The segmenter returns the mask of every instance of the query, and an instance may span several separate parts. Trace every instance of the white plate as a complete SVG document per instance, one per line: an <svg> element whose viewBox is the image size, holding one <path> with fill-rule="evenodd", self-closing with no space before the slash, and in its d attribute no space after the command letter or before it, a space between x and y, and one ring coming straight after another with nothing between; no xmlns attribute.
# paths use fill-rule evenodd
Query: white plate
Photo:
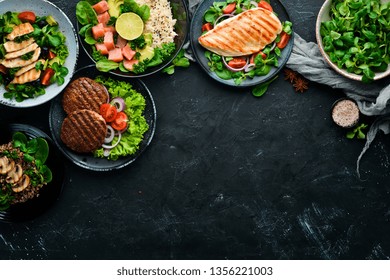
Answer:
<svg viewBox="0 0 390 280"><path fill-rule="evenodd" d="M4 94L6 91L3 85L0 86L0 104L12 107L24 108L36 106L44 103L52 99L60 93L67 85L70 81L75 70L79 51L78 40L76 32L71 22L64 12L56 6L48 1L42 0L0 0L0 10L2 14L6 13L7 11L18 12L27 11L27 10L35 12L37 16L43 16L52 15L59 25L59 29L66 37L66 44L69 51L69 55L66 60L64 66L68 68L69 72L65 79L64 84L60 86L53 84L45 88L46 94L33 98L27 99L21 102L4 98Z"/></svg>

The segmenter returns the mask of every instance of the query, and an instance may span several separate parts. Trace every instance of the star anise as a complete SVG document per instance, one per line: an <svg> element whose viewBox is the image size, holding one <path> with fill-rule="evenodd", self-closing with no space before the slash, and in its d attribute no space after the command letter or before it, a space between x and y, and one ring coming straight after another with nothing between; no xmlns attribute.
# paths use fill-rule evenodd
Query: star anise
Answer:
<svg viewBox="0 0 390 280"><path fill-rule="evenodd" d="M285 76L285 80L287 80L291 83L295 82L295 81L298 77L298 73L288 68L285 68L284 71Z"/></svg>
<svg viewBox="0 0 390 280"><path fill-rule="evenodd" d="M308 81L305 79L301 77L299 77L295 80L295 84L294 82L293 87L294 87L296 92L298 92L298 91L302 93L306 90L308 89Z"/></svg>

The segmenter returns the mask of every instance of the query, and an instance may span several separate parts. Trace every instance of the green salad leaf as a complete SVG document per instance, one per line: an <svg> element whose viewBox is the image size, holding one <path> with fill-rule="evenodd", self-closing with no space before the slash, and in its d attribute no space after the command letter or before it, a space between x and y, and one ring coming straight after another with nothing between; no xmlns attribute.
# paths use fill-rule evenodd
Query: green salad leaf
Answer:
<svg viewBox="0 0 390 280"><path fill-rule="evenodd" d="M81 1L77 3L76 8L76 15L77 19L80 24L85 25L89 24L96 25L98 22L97 15L91 4L87 1Z"/></svg>
<svg viewBox="0 0 390 280"><path fill-rule="evenodd" d="M146 104L145 99L142 94L136 91L130 83L109 78L103 76L99 76L94 79L99 83L105 85L109 93L112 98L119 97L124 99L126 106L125 112L129 119L129 125L127 131L124 132L118 145L111 149L110 154L108 157L109 160L116 160L120 157L135 154L138 150L140 144L144 137L144 133L150 128L143 114ZM94 152L94 156L104 158L103 147ZM112 142L116 142L117 138L116 136Z"/></svg>
<svg viewBox="0 0 390 280"><path fill-rule="evenodd" d="M372 82L376 72L381 72L385 71L390 63L390 3L382 4L380 0L333 0L331 5L330 14L331 19L322 23L320 29L320 33L322 37L325 52L329 55L330 60L340 68L352 73L363 76L362 81L366 83Z"/></svg>

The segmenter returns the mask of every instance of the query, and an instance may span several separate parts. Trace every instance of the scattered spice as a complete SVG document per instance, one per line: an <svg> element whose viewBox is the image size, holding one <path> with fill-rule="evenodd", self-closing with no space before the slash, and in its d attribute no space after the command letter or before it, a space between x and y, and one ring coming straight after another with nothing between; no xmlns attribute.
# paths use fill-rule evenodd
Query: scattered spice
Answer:
<svg viewBox="0 0 390 280"><path fill-rule="evenodd" d="M293 85L293 88L294 86L296 92L300 92L302 93L308 89L308 81L305 79L301 77L298 77Z"/></svg>
<svg viewBox="0 0 390 280"><path fill-rule="evenodd" d="M360 115L359 109L356 103L352 100L343 98L335 102L332 109L332 118L335 123L340 126L344 128L350 128L354 126L358 123L359 119L359 113Z"/></svg>
<svg viewBox="0 0 390 280"><path fill-rule="evenodd" d="M298 73L288 68L285 68L284 71L285 76L285 80L287 80L291 83L295 83L294 82L298 77Z"/></svg>
<svg viewBox="0 0 390 280"><path fill-rule="evenodd" d="M284 71L285 76L285 80L289 81L293 86L296 92L300 92L302 93L308 89L308 81L301 75L297 72L291 69L287 68L285 68Z"/></svg>

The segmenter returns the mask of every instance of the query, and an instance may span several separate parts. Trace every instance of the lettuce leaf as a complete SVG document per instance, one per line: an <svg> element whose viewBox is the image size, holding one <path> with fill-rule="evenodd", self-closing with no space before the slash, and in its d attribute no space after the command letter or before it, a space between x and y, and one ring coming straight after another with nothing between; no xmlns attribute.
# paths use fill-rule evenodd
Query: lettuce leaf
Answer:
<svg viewBox="0 0 390 280"><path fill-rule="evenodd" d="M129 119L129 125L127 131L123 133L120 141L118 145L112 149L108 158L110 160L116 160L120 157L134 154L138 151L140 143L143 141L144 135L148 130L149 126L143 114L145 109L146 103L145 99L142 94L141 94L134 89L130 83L122 81L115 80L111 78L107 78L99 75L95 80L101 84L105 85L112 98L121 97L125 100L126 107L125 112ZM102 147L93 153L97 157L104 157L103 152L104 152ZM114 144L118 138L116 136L113 141Z"/></svg>

